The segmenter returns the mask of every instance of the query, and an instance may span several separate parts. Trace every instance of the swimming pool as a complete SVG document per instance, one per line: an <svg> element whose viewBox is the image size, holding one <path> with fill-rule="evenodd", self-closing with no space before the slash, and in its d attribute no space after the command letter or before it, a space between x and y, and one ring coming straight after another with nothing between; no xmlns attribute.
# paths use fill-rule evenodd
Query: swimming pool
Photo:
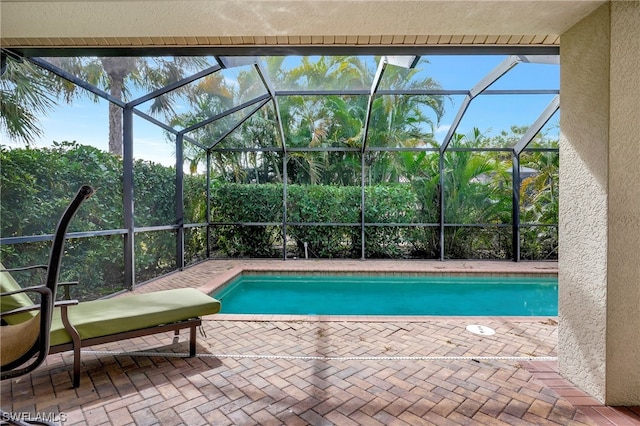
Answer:
<svg viewBox="0 0 640 426"><path fill-rule="evenodd" d="M222 302L221 313L261 314L324 315L421 315L452 316L556 316L558 302L557 277L448 276L358 275L307 275L242 274L223 288L211 294Z"/></svg>

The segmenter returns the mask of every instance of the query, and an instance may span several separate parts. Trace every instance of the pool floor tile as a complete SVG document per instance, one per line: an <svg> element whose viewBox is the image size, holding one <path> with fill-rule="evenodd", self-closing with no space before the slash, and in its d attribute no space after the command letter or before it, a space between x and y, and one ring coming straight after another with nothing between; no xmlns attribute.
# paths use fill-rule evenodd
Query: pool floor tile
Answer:
<svg viewBox="0 0 640 426"><path fill-rule="evenodd" d="M17 413L62 413L65 425L105 424L132 425L191 425L204 424L227 425L280 424L291 425L324 424L348 425L487 424L561 425L640 424L640 410L633 407L605 407L573 387L556 372L557 319L433 317L396 318L346 317L270 317L215 315L204 318L196 358L184 358L189 343L186 333L175 343L171 334L144 337L90 348L83 353L81 388L71 389L71 354L51 354L41 368L22 378L1 382L2 410ZM139 287L136 292L182 287L202 287L244 268L275 270L284 266L296 270L354 271L359 270L397 270L417 272L450 270L517 273L554 272L555 263L472 262L266 261L211 261L202 263ZM465 330L469 323L480 323L497 330L494 336L477 336Z"/></svg>

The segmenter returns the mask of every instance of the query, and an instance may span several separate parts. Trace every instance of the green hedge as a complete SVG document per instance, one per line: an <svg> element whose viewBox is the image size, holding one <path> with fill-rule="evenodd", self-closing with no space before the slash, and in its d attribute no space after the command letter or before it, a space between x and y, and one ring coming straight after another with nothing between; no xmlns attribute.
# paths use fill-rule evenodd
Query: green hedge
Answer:
<svg viewBox="0 0 640 426"><path fill-rule="evenodd" d="M122 187L122 164L119 158L92 147L67 142L54 144L52 148L0 150L0 161L2 168L0 187L1 220L0 229L2 237L39 235L53 233L61 213L80 186L88 184L97 189L97 194L84 204L70 225L69 232L108 230L123 228ZM123 267L122 262L123 236L71 239L66 243L61 274L62 280L80 280L83 284L73 296L84 299L111 293L123 287ZM7 267L14 267L46 263L51 242L1 246L2 263Z"/></svg>
<svg viewBox="0 0 640 426"><path fill-rule="evenodd" d="M282 222L282 185L269 184L255 185L221 183L213 185L211 192L211 221L219 223L276 222ZM227 224L214 226L212 230L212 249L220 255L232 257L277 257L274 247L280 239L277 227L265 225L243 225Z"/></svg>
<svg viewBox="0 0 640 426"><path fill-rule="evenodd" d="M96 194L83 205L70 225L70 232L94 231L120 229L124 227L122 178L123 170L121 158L93 147L70 142L61 142L47 148L0 149L1 178L0 183L0 234L4 238L8 237L52 234L61 213L80 186L87 184L97 189ZM123 260L124 238L121 234L111 236L71 239L66 243L61 274L62 280L80 280L82 285L77 288L75 297L85 300L112 293L124 287ZM175 223L175 168L137 159L134 165L135 216L136 226L170 225ZM158 276L176 268L176 244L175 233L171 231L136 233L136 281L141 282ZM7 267L16 267L43 263L47 261L50 241L25 244L1 245L0 250L1 261ZM185 176L186 218L197 217L205 223L205 179L201 176ZM201 258L206 242L201 233L190 232L187 244L188 262Z"/></svg>
<svg viewBox="0 0 640 426"><path fill-rule="evenodd" d="M288 249L290 256L305 256L304 245L306 241L309 257L328 258L359 258L361 254L361 188L349 186L305 185L287 185L287 240L294 243L294 247ZM215 226L212 244L219 256L276 257L282 243L281 226L246 225L247 222L282 222L283 186L279 184L246 185L242 184L217 184L212 191L212 221L223 224ZM389 184L365 187L365 223L410 224L418 222L425 216L424 203L410 184ZM413 228L406 226L368 226L365 231L367 257L388 258L400 258L418 256L434 257L437 252L433 246L434 241L433 230L428 228ZM315 225L319 223L334 223L337 225Z"/></svg>

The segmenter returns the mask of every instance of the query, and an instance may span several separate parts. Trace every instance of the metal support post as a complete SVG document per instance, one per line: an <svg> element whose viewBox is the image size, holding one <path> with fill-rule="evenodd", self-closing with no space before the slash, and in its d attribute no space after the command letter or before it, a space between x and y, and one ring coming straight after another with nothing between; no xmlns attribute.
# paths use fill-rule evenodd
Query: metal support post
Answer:
<svg viewBox="0 0 640 426"><path fill-rule="evenodd" d="M206 253L208 259L211 255L211 247L210 243L211 235L211 151L209 148L206 152L206 169L207 167L206 176L206 224L207 222L206 231Z"/></svg>
<svg viewBox="0 0 640 426"><path fill-rule="evenodd" d="M517 263L520 259L520 189L521 185L520 170L520 159L519 154L513 152L512 169L512 194L513 192L512 201L512 224L513 228L512 233L512 240L513 260Z"/></svg>
<svg viewBox="0 0 640 426"><path fill-rule="evenodd" d="M439 154L439 186L438 190L439 216L439 237L440 259L442 262L445 258L445 233L444 220L445 216L444 203L444 186L445 182L444 175L444 158L445 152L441 151Z"/></svg>
<svg viewBox="0 0 640 426"><path fill-rule="evenodd" d="M361 216L361 260L365 260L365 248L366 250L365 241L365 186L366 185L365 178L365 158L366 152L362 152L361 154L361 206L360 204Z"/></svg>
<svg viewBox="0 0 640 426"><path fill-rule="evenodd" d="M184 148L183 133L179 133L176 137L176 171L175 188L176 216L175 220L178 227L176 231L176 268L179 270L183 270L185 265L184 244L184 239L185 235L184 228L184 175L183 171L184 165L184 159L183 150Z"/></svg>
<svg viewBox="0 0 640 426"><path fill-rule="evenodd" d="M283 260L287 260L287 248L286 250L287 241L286 237L287 233L286 231L287 225L287 184L288 176L287 169L288 155L286 150L283 150L283 209L282 228L283 250Z"/></svg>
<svg viewBox="0 0 640 426"><path fill-rule="evenodd" d="M124 237L124 284L129 290L133 290L135 286L135 244L134 203L133 162L133 108L128 107L123 109L123 211L124 226L127 231Z"/></svg>

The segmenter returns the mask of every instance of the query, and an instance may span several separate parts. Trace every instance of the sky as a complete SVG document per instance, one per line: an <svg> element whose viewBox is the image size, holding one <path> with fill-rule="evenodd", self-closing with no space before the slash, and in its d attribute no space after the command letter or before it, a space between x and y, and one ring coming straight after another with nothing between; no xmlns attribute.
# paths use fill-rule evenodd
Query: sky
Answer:
<svg viewBox="0 0 640 426"><path fill-rule="evenodd" d="M39 119L44 134L35 144L39 147L51 146L52 141L73 141L107 150L108 130L108 103L102 99L97 103L82 97L70 105L61 101L54 111ZM457 130L464 135L475 126L488 135L496 134L512 125L531 125L555 95L479 95L471 103ZM456 90L468 90L478 83L482 78L504 60L505 56L484 55L480 56L442 56L423 57L417 65L421 77L430 77L439 82L443 89ZM522 89L559 89L559 65L546 64L520 63L490 86L487 90ZM163 164L173 164L174 148L167 140L163 130L134 115L134 156ZM436 139L442 142L465 96L455 95L449 97L446 103L445 112L435 133ZM10 147L23 146L2 134L2 144ZM547 123L547 128L557 127L558 113ZM296 58L288 60L294 66Z"/></svg>

